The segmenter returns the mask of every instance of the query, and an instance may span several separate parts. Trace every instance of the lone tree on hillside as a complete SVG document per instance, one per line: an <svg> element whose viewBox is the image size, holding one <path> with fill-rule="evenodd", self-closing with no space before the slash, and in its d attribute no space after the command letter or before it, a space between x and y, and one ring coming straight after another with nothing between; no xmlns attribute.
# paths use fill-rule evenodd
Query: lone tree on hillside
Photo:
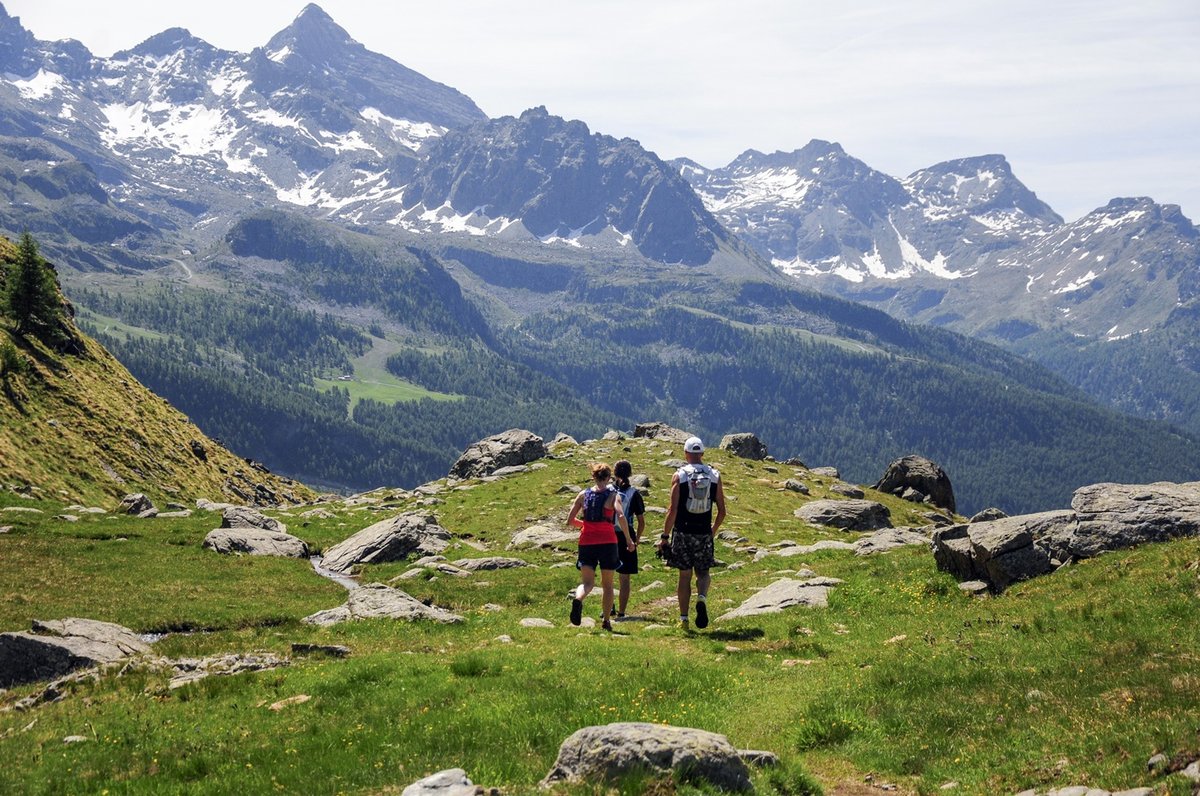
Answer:
<svg viewBox="0 0 1200 796"><path fill-rule="evenodd" d="M59 348L69 341L64 321L64 306L59 294L56 281L50 266L40 254L37 242L29 232L23 233L18 244L16 258L8 270L4 298L4 307L8 315L15 321L17 335L31 334L52 347Z"/></svg>

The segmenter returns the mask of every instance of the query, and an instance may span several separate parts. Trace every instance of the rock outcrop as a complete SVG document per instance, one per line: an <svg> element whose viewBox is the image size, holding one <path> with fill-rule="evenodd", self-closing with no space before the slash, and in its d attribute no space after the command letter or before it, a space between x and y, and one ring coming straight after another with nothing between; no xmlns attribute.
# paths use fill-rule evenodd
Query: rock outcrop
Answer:
<svg viewBox="0 0 1200 796"><path fill-rule="evenodd" d="M515 534L508 545L508 549L551 548L564 545L568 546L572 545L577 541L579 532L559 524L551 524L540 523L531 526Z"/></svg>
<svg viewBox="0 0 1200 796"><path fill-rule="evenodd" d="M721 440L718 447L724 450L728 450L736 456L752 460L764 460L768 455L768 448L754 433L735 433L725 435Z"/></svg>
<svg viewBox="0 0 1200 796"><path fill-rule="evenodd" d="M324 626L365 619L384 618L413 621L427 620L445 624L464 622L463 617L434 606L428 606L405 592L380 584L369 584L349 591L346 603L341 606L316 613L306 617L302 621L309 624Z"/></svg>
<svg viewBox="0 0 1200 796"><path fill-rule="evenodd" d="M896 460L889 465L882 478L872 487L876 490L904 497L908 489L914 490L927 498L931 503L953 513L957 511L953 490L949 477L939 465L921 456L909 455ZM913 494L909 493L908 499L913 499Z"/></svg>
<svg viewBox="0 0 1200 796"><path fill-rule="evenodd" d="M934 531L933 548L938 567L961 580L984 580L995 590L1001 590L1014 582L1046 574L1073 561L1144 543L1200 535L1200 481L1186 484L1160 483L1145 485L1096 484L1080 488L1073 496L1071 509L955 525Z"/></svg>
<svg viewBox="0 0 1200 796"><path fill-rule="evenodd" d="M681 445L693 434L660 422L652 422L648 423L640 423L635 426L634 438L648 438L661 440Z"/></svg>
<svg viewBox="0 0 1200 796"><path fill-rule="evenodd" d="M725 620L780 612L788 608L797 607L824 607L828 605L828 593L831 588L842 582L837 578L819 578L801 580L782 578L760 590L742 603L739 607L720 616L719 620Z"/></svg>
<svg viewBox="0 0 1200 796"><path fill-rule="evenodd" d="M130 656L149 652L149 646L132 630L115 624L80 618L69 618L61 620L33 622L31 632L0 633L0 688L60 677L75 670L118 661Z"/></svg>
<svg viewBox="0 0 1200 796"><path fill-rule="evenodd" d="M347 572L353 567L359 564L381 563L402 560L415 553L421 556L438 555L448 547L451 537L449 531L439 525L435 516L416 512L410 512L373 524L326 551L322 564L325 568L335 572Z"/></svg>
<svg viewBox="0 0 1200 796"><path fill-rule="evenodd" d="M233 528L248 528L259 529L279 533L287 533L287 526L280 520L266 516L256 509L243 506L230 506L223 510L220 528L226 529Z"/></svg>
<svg viewBox="0 0 1200 796"><path fill-rule="evenodd" d="M222 554L241 554L301 558L307 558L309 554L308 546L304 541L288 533L265 530L258 528L221 528L212 530L205 538L202 546Z"/></svg>
<svg viewBox="0 0 1200 796"><path fill-rule="evenodd" d="M444 770L424 778L408 786L401 792L401 796L481 796L487 792L484 788L473 784L462 768Z"/></svg>
<svg viewBox="0 0 1200 796"><path fill-rule="evenodd" d="M796 516L812 524L830 526L847 530L866 531L891 527L890 512L886 507L876 501L849 499L844 500L824 499L809 502L793 512Z"/></svg>
<svg viewBox="0 0 1200 796"><path fill-rule="evenodd" d="M728 791L747 791L752 788L746 764L725 736L698 729L630 722L586 727L575 732L562 743L554 766L542 781L542 786L549 787L561 782L574 783L613 782L629 774L644 772L680 777L684 781L709 784Z"/></svg>
<svg viewBox="0 0 1200 796"><path fill-rule="evenodd" d="M511 429L502 433L479 441L468 447L451 468L450 476L458 478L475 478L489 475L500 468L528 464L546 456L547 449L542 438L528 431L519 429Z"/></svg>

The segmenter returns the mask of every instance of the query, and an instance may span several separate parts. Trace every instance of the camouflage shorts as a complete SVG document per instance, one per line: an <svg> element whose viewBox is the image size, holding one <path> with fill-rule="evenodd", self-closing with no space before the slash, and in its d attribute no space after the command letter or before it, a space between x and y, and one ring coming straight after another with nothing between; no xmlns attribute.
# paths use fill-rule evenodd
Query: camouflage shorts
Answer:
<svg viewBox="0 0 1200 796"><path fill-rule="evenodd" d="M677 532L672 534L670 545L670 553L666 563L672 567L683 570L691 569L701 572L705 572L712 567L715 562L713 537L709 534L686 534Z"/></svg>

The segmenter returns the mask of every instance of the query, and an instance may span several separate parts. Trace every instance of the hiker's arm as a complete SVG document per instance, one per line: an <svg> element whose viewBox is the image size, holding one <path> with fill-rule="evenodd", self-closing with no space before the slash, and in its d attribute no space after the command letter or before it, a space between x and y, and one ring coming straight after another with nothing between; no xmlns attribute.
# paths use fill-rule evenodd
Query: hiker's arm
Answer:
<svg viewBox="0 0 1200 796"><path fill-rule="evenodd" d="M675 521L677 512L677 504L679 492L679 486L678 473L672 477L671 487L669 497L669 508L665 519L663 532L659 542L660 547L671 535Z"/></svg>
<svg viewBox="0 0 1200 796"><path fill-rule="evenodd" d="M726 516L726 510L725 499L722 482L718 480L716 486L715 502L717 508L717 512L713 522L712 531L713 536L715 537Z"/></svg>
<svg viewBox="0 0 1200 796"><path fill-rule="evenodd" d="M582 528L583 524L581 520L577 520L577 516L582 506L584 496L584 492L580 492L577 496L570 510L567 522L568 527L577 527Z"/></svg>

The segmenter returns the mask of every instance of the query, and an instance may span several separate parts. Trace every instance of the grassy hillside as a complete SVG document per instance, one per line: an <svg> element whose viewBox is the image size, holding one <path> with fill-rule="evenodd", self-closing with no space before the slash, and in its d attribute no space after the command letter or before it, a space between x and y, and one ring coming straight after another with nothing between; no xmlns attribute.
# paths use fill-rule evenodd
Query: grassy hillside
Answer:
<svg viewBox="0 0 1200 796"><path fill-rule="evenodd" d="M253 502L259 485L275 494L279 502L296 502L312 498L313 492L303 485L263 472L214 442L164 400L143 386L98 343L78 332L82 350L74 355L54 352L32 337L16 336L9 320L0 315L0 346L11 352L0 374L0 484L48 498L110 506L125 493L144 492L160 506L167 501L191 502L200 497L222 501ZM4 240L0 256L5 263L13 258L12 244Z"/></svg>
<svg viewBox="0 0 1200 796"><path fill-rule="evenodd" d="M659 532L670 467L659 464L680 451L647 439L559 447L544 468L496 482L468 482L436 496L444 502L425 509L423 495L380 489L373 505L326 504L327 520L279 512L291 530L319 549L402 509L432 510L455 537L446 558L516 555L536 566L455 578L430 569L394 585L467 618L455 627L377 620L317 630L297 620L343 601L346 593L299 561L222 557L199 548L213 517L157 521L87 518L68 525L49 519L59 507L42 501L43 514L0 514L13 530L0 536L0 582L15 584L0 600L0 630L24 628L30 619L86 615L146 631L190 627L210 632L170 635L155 644L156 654L178 657L262 650L287 655L293 642L347 645L348 659L294 656L286 669L209 680L171 691L164 674L142 673L78 686L61 702L10 714L1 708L37 689L25 685L0 697L0 790L27 793L345 792L393 793L430 772L462 766L474 781L513 794L535 793L562 740L579 727L617 721L663 722L723 732L739 748L768 749L782 757L781 768L756 775L758 793L807 794L814 778L827 794L865 794L892 783L902 795L919 793L996 794L1083 784L1114 790L1148 784L1187 794L1189 785L1145 772L1153 753L1200 755L1195 718L1200 712L1196 649L1200 649L1200 539L1103 555L989 598L966 597L921 545L867 558L836 550L756 562L752 551L785 540L853 539L857 534L808 526L792 514L804 501L828 495L832 479L773 463L707 456L723 471L731 510L726 528L746 539L719 543L711 602L716 616L771 582L805 568L841 580L825 609L794 609L772 616L716 622L706 630L686 632L674 626L673 578L643 545L628 620L611 633L568 625L566 591L577 582L569 544L559 551L506 551L511 535L536 521L562 522L570 497L560 486L585 482L588 460L626 457L651 477L647 534ZM920 507L868 492L888 505L897 524L917 522ZM392 581L411 567L397 563L368 567L362 581ZM643 781L622 792L697 792ZM781 488L787 477L806 482L811 498ZM525 617L548 618L554 628L522 627ZM585 617L597 618L598 594L585 604ZM270 706L300 695L311 699L272 710ZM605 793L598 782L571 792ZM90 740L65 746L69 734Z"/></svg>

